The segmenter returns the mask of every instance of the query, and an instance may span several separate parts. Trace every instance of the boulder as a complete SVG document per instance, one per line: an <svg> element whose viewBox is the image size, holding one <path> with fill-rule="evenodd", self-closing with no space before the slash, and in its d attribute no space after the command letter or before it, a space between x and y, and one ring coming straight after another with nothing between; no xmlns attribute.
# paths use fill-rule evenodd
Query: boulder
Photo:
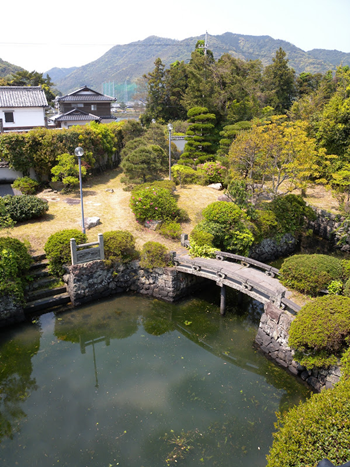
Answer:
<svg viewBox="0 0 350 467"><path fill-rule="evenodd" d="M221 183L214 183L207 186L210 188L212 188L216 190L220 190L219 191L223 189L223 187Z"/></svg>
<svg viewBox="0 0 350 467"><path fill-rule="evenodd" d="M101 222L99 217L87 217L89 218L84 218L84 222L86 230L96 226L100 224ZM80 225L82 225L82 223L80 220Z"/></svg>

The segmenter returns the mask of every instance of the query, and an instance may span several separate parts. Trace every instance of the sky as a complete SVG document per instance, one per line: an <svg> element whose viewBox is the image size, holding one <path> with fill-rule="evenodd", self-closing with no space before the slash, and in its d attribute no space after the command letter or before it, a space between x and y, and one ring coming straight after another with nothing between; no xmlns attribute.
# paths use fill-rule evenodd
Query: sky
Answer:
<svg viewBox="0 0 350 467"><path fill-rule="evenodd" d="M58 2L18 0L14 2L2 2L0 13L1 22L0 35L0 58L31 71L45 72L54 67L65 68L84 65L97 59L115 45L126 44L144 39L152 35L167 38L181 40L189 37L203 35L208 30L210 47L210 35L218 35L228 32L247 35L268 35L275 39L280 39L290 42L305 51L318 48L340 51L350 53L350 0L215 0L179 0L172 2L157 0L140 0L126 1L106 0L99 2L79 2L75 0L62 0Z"/></svg>

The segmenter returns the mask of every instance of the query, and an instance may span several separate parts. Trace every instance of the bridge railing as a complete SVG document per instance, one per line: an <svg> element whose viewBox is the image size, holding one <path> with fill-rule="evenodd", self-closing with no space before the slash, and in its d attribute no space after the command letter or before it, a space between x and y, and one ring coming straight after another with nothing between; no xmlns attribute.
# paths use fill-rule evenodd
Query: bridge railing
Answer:
<svg viewBox="0 0 350 467"><path fill-rule="evenodd" d="M241 262L244 266L248 267L251 265L258 269L263 270L268 276L273 277L279 274L279 269L273 267L264 263L255 260L250 258L230 253L219 251L215 251L216 259L223 261L226 259L233 260L239 262Z"/></svg>
<svg viewBox="0 0 350 467"><path fill-rule="evenodd" d="M283 289L273 290L263 286L257 282L242 276L237 273L232 271L228 268L215 266L210 264L210 260L203 259L199 261L176 256L173 260L176 268L185 272L204 277L214 280L218 283L225 281L225 284L251 296L258 296L263 303L270 301L274 303L277 307L284 308L288 303L284 303L285 297L284 298L285 290Z"/></svg>

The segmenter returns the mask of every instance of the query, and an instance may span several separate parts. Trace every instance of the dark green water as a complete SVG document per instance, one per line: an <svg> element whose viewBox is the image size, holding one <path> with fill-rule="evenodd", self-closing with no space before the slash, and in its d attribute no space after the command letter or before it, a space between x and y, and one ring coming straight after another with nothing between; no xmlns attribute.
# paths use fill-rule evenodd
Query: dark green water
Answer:
<svg viewBox="0 0 350 467"><path fill-rule="evenodd" d="M252 347L262 309L260 304L245 297L236 307L238 295L230 295L231 309L223 319L219 317L218 303L212 303L213 297L218 300L218 289L214 288L201 295L176 304L168 304L149 298L129 295L122 296L56 315L49 313L26 325L0 332L0 466L139 467L154 467L170 465L192 466L255 467L265 466L275 420L275 411L284 410L309 396L309 391L292 377L268 361Z"/></svg>

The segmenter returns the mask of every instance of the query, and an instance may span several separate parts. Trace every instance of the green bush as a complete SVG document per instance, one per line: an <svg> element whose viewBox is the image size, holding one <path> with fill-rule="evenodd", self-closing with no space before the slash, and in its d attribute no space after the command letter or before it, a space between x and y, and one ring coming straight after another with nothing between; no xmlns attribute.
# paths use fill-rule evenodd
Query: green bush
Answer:
<svg viewBox="0 0 350 467"><path fill-rule="evenodd" d="M319 394L315 394L307 401L293 408L285 414L277 414L276 432L274 438L273 444L267 457L267 467L315 467L320 460L327 458L335 465L340 465L350 460L349 450L350 442L350 379L337 385L334 389L323 391Z"/></svg>
<svg viewBox="0 0 350 467"><path fill-rule="evenodd" d="M254 229L246 213L233 203L217 201L207 206L202 212L204 220L198 225L199 229L207 232L213 235L213 245L219 249L225 251L232 251L239 254L248 255L250 248L254 241L254 236L250 229Z"/></svg>
<svg viewBox="0 0 350 467"><path fill-rule="evenodd" d="M143 268L147 268L149 269L157 267L164 267L168 266L169 262L169 256L167 248L163 245L157 242L148 241L144 244L142 248L141 253L140 266Z"/></svg>
<svg viewBox="0 0 350 467"><path fill-rule="evenodd" d="M139 255L135 248L135 240L133 236L129 231L112 231L103 233L104 243L104 250L105 260L113 262L126 263L133 260L138 258Z"/></svg>
<svg viewBox="0 0 350 467"><path fill-rule="evenodd" d="M326 289L331 282L342 278L342 266L340 260L331 256L314 254L312 255L296 255L288 258L284 261L280 271L280 281L286 286L299 291L299 292L308 294L315 296L322 290Z"/></svg>
<svg viewBox="0 0 350 467"><path fill-rule="evenodd" d="M32 262L32 259L24 243L14 238L8 237L2 237L0 240L0 296L7 295L11 295L15 297L19 300L23 300L24 294L24 288L27 281L26 275Z"/></svg>
<svg viewBox="0 0 350 467"><path fill-rule="evenodd" d="M23 177L15 180L12 184L13 188L20 190L22 194L29 195L34 195L37 191L39 187L39 183L35 180L34 180L29 177Z"/></svg>
<svg viewBox="0 0 350 467"><path fill-rule="evenodd" d="M306 218L313 220L317 217L311 207L307 206L305 202L301 196L292 194L289 194L284 196L280 196L276 198L270 203L266 205L267 209L272 211L275 215L277 220L277 234L282 235L286 233L290 233L294 235L299 234L302 230L305 224Z"/></svg>
<svg viewBox="0 0 350 467"><path fill-rule="evenodd" d="M185 165L176 164L172 166L171 171L173 179L175 183L180 185L180 186L188 184L193 184L197 182L198 180L198 175L197 171L192 168Z"/></svg>
<svg viewBox="0 0 350 467"><path fill-rule="evenodd" d="M150 183L146 183L138 185L135 186L132 191L133 193L142 189L145 189L150 187L155 188L162 188L166 189L171 193L172 193L177 190L176 189L176 185L174 181L168 180L158 180Z"/></svg>
<svg viewBox="0 0 350 467"><path fill-rule="evenodd" d="M6 211L14 222L19 222L41 217L48 211L49 207L47 201L36 197L32 195L22 195L18 196L6 195L3 199Z"/></svg>
<svg viewBox="0 0 350 467"><path fill-rule="evenodd" d="M194 242L197 246L208 246L213 247L213 241L214 237L213 235L209 233L195 228L196 229L193 229L190 235L190 242Z"/></svg>
<svg viewBox="0 0 350 467"><path fill-rule="evenodd" d="M87 242L87 236L78 230L76 229L65 229L52 234L48 239L44 247L49 263L49 269L51 273L57 276L62 276L65 272L62 265L71 263L70 238L75 238L77 244L82 244Z"/></svg>
<svg viewBox="0 0 350 467"><path fill-rule="evenodd" d="M343 293L345 296L350 297L350 279L348 279L345 284L344 286Z"/></svg>
<svg viewBox="0 0 350 467"><path fill-rule="evenodd" d="M227 168L220 163L221 162L215 161L217 162L207 162L198 166L198 169L202 169L204 173L204 179L205 183L209 184L214 183L224 183L227 173Z"/></svg>
<svg viewBox="0 0 350 467"><path fill-rule="evenodd" d="M175 240L180 238L181 232L181 226L178 222L172 221L167 221L162 224L161 225L158 230L160 234L167 238L170 238Z"/></svg>
<svg viewBox="0 0 350 467"><path fill-rule="evenodd" d="M172 195L167 189L147 187L143 189L133 191L130 201L130 206L137 220L142 222L146 220L174 220L178 218L180 214L175 198Z"/></svg>
<svg viewBox="0 0 350 467"><path fill-rule="evenodd" d="M336 295L329 295L331 296L320 297L304 306L297 315L290 327L289 340L289 345L299 352L295 354L295 359L307 367L318 366L324 366L324 358L330 356L336 357L348 342L350 334L350 298ZM322 365L316 361L319 355L322 360ZM332 363L336 362L336 358L332 358Z"/></svg>
<svg viewBox="0 0 350 467"><path fill-rule="evenodd" d="M342 270L343 271L342 276L344 281L348 281L346 280L350 279L350 260L341 260Z"/></svg>

